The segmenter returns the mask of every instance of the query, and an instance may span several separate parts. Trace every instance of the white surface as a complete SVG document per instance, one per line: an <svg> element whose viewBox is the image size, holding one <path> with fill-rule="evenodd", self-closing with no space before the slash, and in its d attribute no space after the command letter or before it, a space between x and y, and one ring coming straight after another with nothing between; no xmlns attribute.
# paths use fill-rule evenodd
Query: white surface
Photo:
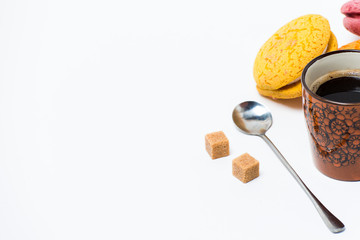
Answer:
<svg viewBox="0 0 360 240"><path fill-rule="evenodd" d="M258 95L252 76L252 65L258 49L277 29L290 20L309 13L318 13L328 18L341 46L358 38L343 28L340 7L346 1L282 0L262 1L208 1L194 0L172 1L83 1L79 0L47 1L1 0L0 8L0 239L8 240L17 239L170 239L175 240L194 239L354 239L360 235L359 220L359 183L332 180L319 173L313 165L300 100L274 101ZM324 225L311 203L296 183L261 139L244 135L236 131L231 121L231 112L235 105L245 100L257 100L268 106L273 112L274 123L268 135L319 199L344 222L347 228L345 232L337 235L331 234ZM246 151L261 161L261 176L248 184L243 184L231 175L231 160ZM204 149L204 134L223 129L231 143L231 155L225 158L212 161Z"/></svg>

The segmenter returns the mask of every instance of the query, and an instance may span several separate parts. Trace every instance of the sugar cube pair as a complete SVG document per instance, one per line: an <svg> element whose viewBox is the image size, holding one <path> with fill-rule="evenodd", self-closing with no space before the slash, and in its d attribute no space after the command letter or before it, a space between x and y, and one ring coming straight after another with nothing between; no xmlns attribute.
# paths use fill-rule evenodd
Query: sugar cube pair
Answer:
<svg viewBox="0 0 360 240"><path fill-rule="evenodd" d="M247 153L246 153L232 160L232 172L234 176L243 182L246 183L254 179L259 176L259 162L254 158ZM210 133L205 136L205 141L206 149L212 159L216 159L222 157L229 156L229 142L223 131L216 132Z"/></svg>

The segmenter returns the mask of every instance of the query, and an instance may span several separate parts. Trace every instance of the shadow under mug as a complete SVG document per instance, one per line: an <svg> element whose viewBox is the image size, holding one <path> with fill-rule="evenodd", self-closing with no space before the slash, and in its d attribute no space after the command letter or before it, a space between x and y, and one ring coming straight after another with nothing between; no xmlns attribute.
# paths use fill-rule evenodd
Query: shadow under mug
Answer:
<svg viewBox="0 0 360 240"><path fill-rule="evenodd" d="M354 50L339 50L321 55L309 62L302 72L302 97L303 109L309 134L314 162L318 170L327 176L335 179L349 181L356 181L360 180L360 103L344 103L332 101L319 96L310 89L311 84L320 77L334 71L360 69L360 51Z"/></svg>

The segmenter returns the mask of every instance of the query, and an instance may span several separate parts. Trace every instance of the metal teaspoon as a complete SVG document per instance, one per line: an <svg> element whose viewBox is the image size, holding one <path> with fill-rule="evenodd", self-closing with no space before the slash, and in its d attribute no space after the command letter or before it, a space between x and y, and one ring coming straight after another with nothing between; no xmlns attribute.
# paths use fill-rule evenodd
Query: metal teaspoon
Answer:
<svg viewBox="0 0 360 240"><path fill-rule="evenodd" d="M251 135L258 136L262 138L270 147L281 162L294 178L304 191L311 201L315 207L322 219L330 231L334 233L339 233L345 230L344 224L329 211L315 196L307 187L304 183L277 148L265 134L267 130L271 127L272 123L272 116L270 112L266 107L259 103L254 101L247 101L241 103L237 105L233 111L232 117L235 124L240 131L246 134Z"/></svg>

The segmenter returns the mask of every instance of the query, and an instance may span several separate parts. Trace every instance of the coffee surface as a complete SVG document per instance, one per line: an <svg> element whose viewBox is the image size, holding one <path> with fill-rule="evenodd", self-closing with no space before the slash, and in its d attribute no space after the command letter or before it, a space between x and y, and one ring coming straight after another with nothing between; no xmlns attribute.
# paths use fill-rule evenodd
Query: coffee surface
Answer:
<svg viewBox="0 0 360 240"><path fill-rule="evenodd" d="M341 71L332 72L321 77L315 81L310 87L311 90L321 97L334 101L344 103L360 103L360 70L343 70Z"/></svg>

